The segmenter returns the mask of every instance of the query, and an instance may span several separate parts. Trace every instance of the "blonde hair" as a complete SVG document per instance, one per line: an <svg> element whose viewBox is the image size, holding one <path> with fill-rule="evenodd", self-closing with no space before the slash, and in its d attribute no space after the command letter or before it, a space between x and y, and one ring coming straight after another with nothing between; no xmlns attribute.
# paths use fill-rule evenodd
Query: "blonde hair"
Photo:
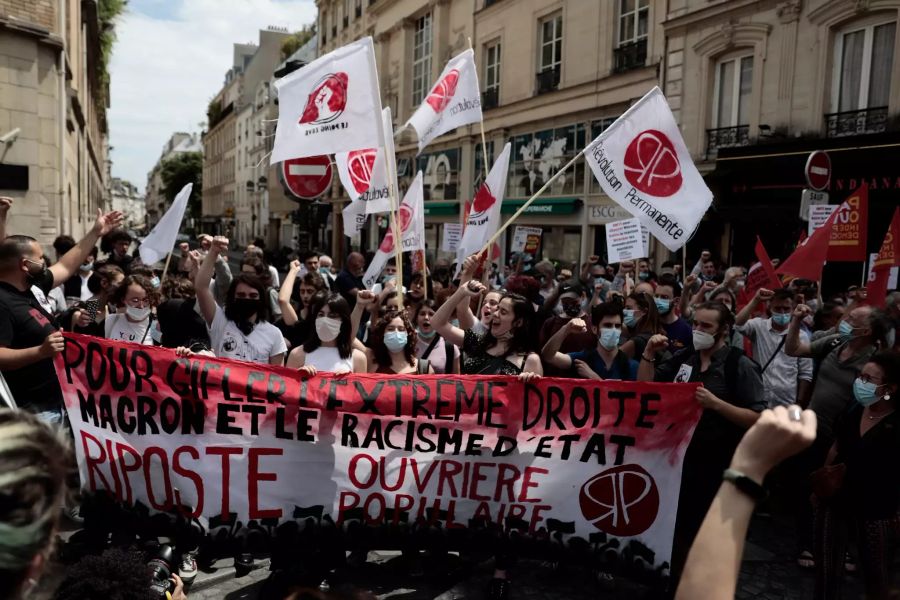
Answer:
<svg viewBox="0 0 900 600"><path fill-rule="evenodd" d="M66 487L66 478L73 463L70 443L66 434L59 428L52 428L30 413L0 408L0 597L12 597L22 581L35 556L48 549L53 533L57 526Z"/></svg>

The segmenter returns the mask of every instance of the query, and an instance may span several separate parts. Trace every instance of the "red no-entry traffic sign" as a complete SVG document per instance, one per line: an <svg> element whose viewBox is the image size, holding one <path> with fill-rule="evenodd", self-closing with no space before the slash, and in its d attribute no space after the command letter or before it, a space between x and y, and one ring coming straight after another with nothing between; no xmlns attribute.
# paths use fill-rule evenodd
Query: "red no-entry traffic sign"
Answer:
<svg viewBox="0 0 900 600"><path fill-rule="evenodd" d="M829 155L826 152L817 150L811 153L807 161L805 169L805 174L807 182L810 188L819 191L825 190L829 185L831 174L831 163Z"/></svg>
<svg viewBox="0 0 900 600"><path fill-rule="evenodd" d="M286 160L282 162L281 173L286 188L296 197L307 200L314 200L326 192L331 185L333 173L331 162L327 155Z"/></svg>

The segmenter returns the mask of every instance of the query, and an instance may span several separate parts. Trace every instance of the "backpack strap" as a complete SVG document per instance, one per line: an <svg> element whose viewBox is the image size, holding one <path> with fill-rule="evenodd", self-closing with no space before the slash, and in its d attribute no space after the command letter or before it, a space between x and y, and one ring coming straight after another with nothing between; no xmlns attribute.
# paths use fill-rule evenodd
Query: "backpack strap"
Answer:
<svg viewBox="0 0 900 600"><path fill-rule="evenodd" d="M429 374L430 365L430 361L421 357L417 362L417 374L420 375Z"/></svg>
<svg viewBox="0 0 900 600"><path fill-rule="evenodd" d="M762 368L761 373L764 373L777 356L784 345L786 338L786 334L781 336L781 339L778 345L772 355L766 363Z"/></svg>
<svg viewBox="0 0 900 600"><path fill-rule="evenodd" d="M435 347L437 343L441 338L437 333L421 357L423 359L428 359L428 358Z"/></svg>
<svg viewBox="0 0 900 600"><path fill-rule="evenodd" d="M446 339L444 340L445 358L445 374L453 374L454 372L454 345Z"/></svg>

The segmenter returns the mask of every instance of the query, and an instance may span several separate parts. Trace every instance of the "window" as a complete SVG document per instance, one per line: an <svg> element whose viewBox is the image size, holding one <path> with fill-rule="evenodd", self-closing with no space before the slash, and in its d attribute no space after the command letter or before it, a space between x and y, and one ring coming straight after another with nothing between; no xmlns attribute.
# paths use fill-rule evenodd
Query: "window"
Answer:
<svg viewBox="0 0 900 600"><path fill-rule="evenodd" d="M432 38L432 17L430 13L416 20L415 25L413 46L412 104L414 109L423 101L431 83L431 60Z"/></svg>
<svg viewBox="0 0 900 600"><path fill-rule="evenodd" d="M360 18L362 14L362 0L356 0L355 5L355 18Z"/></svg>
<svg viewBox="0 0 900 600"><path fill-rule="evenodd" d="M349 16L351 12L351 0L344 0L343 5L343 20L342 22L343 28L347 28L349 23Z"/></svg>
<svg viewBox="0 0 900 600"><path fill-rule="evenodd" d="M553 69L558 69L561 62L562 42L562 14L557 14L541 22L541 35L540 58L539 64L541 72Z"/></svg>
<svg viewBox="0 0 900 600"><path fill-rule="evenodd" d="M749 124L748 112L752 88L753 56L746 56L723 61L717 65L714 97L715 109L713 116L713 128L733 127Z"/></svg>
<svg viewBox="0 0 900 600"><path fill-rule="evenodd" d="M896 28L896 21L869 26L842 34L837 37L835 52L836 78L837 84L833 101L834 108L839 112L863 110L868 108L885 107L889 104L889 100Z"/></svg>
<svg viewBox="0 0 900 600"><path fill-rule="evenodd" d="M649 9L649 0L620 0L619 6L620 10L619 15L619 28L618 37L620 46L626 44L635 42L646 39L648 35Z"/></svg>
<svg viewBox="0 0 900 600"><path fill-rule="evenodd" d="M530 197L564 165L586 146L586 124L579 123L570 126L514 136L512 140L512 150L506 195L510 197ZM565 173L555 180L548 191L548 195L555 196L579 194L584 193L584 161L579 161Z"/></svg>
<svg viewBox="0 0 900 600"><path fill-rule="evenodd" d="M485 58L484 75L484 88L482 102L482 106L486 109L498 106L499 102L500 78L500 59L501 47L499 42L493 42L486 46L484 54Z"/></svg>

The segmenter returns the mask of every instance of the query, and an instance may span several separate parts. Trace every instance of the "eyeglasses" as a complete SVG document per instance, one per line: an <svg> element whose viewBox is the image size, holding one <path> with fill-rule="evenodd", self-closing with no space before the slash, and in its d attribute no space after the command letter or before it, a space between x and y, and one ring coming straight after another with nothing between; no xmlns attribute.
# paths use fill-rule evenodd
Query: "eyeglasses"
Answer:
<svg viewBox="0 0 900 600"><path fill-rule="evenodd" d="M865 383L874 383L877 385L881 385L883 381L877 381L875 380L870 376L866 374L860 374L859 377L860 380Z"/></svg>

